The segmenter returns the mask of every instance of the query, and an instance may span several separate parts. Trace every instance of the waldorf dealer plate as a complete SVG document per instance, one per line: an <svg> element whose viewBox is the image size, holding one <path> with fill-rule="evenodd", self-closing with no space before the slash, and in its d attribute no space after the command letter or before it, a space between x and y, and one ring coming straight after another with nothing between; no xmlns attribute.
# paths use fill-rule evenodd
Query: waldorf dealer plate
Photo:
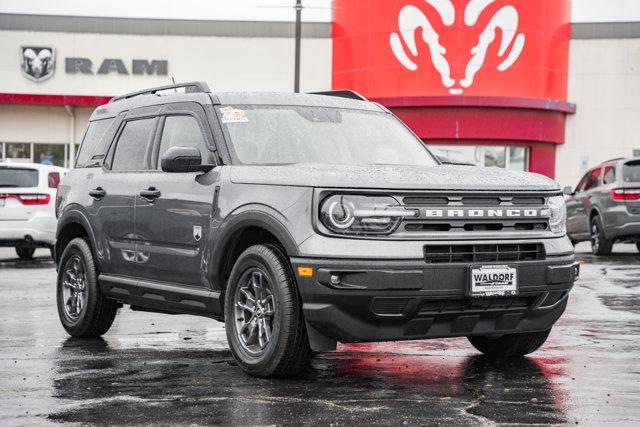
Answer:
<svg viewBox="0 0 640 427"><path fill-rule="evenodd" d="M488 296L509 296L516 295L518 290L517 283L517 272L516 268L505 265L490 265L486 266L477 266L471 268L470 292L471 296L477 297Z"/></svg>

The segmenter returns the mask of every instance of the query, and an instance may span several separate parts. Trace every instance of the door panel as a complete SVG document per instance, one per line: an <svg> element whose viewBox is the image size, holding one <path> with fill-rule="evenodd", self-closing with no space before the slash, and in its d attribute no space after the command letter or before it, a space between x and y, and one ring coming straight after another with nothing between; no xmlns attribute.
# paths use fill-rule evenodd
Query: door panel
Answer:
<svg viewBox="0 0 640 427"><path fill-rule="evenodd" d="M172 173L157 172L141 175L137 181L139 190L145 190L154 187L161 195L153 201L137 194L136 199L135 230L137 242L138 272L139 277L151 280L170 282L193 286L204 286L207 282L202 273L205 269L203 262L203 253L208 240L214 190L215 185L202 185L195 181L196 173Z"/></svg>
<svg viewBox="0 0 640 427"><path fill-rule="evenodd" d="M587 183L590 172L587 172L577 185L573 194L566 199L567 215L567 233L574 238L581 238L580 234L584 233L583 228L583 224L585 220L585 207L583 203L584 189Z"/></svg>
<svg viewBox="0 0 640 427"><path fill-rule="evenodd" d="M97 252L103 273L128 276L136 276L137 270L135 224L135 201L138 190L134 183L141 171L148 169L149 149L155 130L157 121L156 117L136 117L135 109L127 114L108 153L103 172L94 176L88 184L88 194L94 202L88 211L93 215L96 226Z"/></svg>
<svg viewBox="0 0 640 427"><path fill-rule="evenodd" d="M199 173L168 173L160 170L160 158L169 147L184 146L196 147L200 151L203 163L213 163L213 138L203 109L200 105L191 102L172 106L164 111L155 140L151 165L156 167L155 171L142 174L137 182L139 191L148 192L136 195L135 227L140 270L140 277L150 280L170 282L191 286L208 286L205 261L202 254L209 243L208 239L216 179L204 180L195 180ZM216 171L208 172L214 176Z"/></svg>
<svg viewBox="0 0 640 427"><path fill-rule="evenodd" d="M135 274L135 265L133 259L135 252L134 215L135 192L128 184L134 174L124 173L104 173L90 181L89 190L103 189L104 196L93 198L93 202L87 209L88 213L94 217L90 220L95 224L96 248L96 253L99 258L102 272L107 274L130 275Z"/></svg>

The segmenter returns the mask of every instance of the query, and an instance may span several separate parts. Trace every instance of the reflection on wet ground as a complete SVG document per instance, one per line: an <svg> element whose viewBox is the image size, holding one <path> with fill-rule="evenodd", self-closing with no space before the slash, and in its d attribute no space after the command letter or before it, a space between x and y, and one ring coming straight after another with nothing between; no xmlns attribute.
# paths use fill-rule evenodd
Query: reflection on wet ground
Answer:
<svg viewBox="0 0 640 427"><path fill-rule="evenodd" d="M215 321L185 316L166 316L122 310L110 332L103 339L86 341L69 338L58 324L54 301L55 272L50 262L46 268L20 269L0 260L3 291L0 301L0 424L93 423L132 424L362 424L434 424L603 423L640 424L640 263L637 254L601 259L583 256L582 277L571 296L569 307L542 350L527 358L493 361L477 354L465 339L343 345L335 352L317 355L304 375L291 380L260 380L245 376L234 363L226 345L223 326Z"/></svg>

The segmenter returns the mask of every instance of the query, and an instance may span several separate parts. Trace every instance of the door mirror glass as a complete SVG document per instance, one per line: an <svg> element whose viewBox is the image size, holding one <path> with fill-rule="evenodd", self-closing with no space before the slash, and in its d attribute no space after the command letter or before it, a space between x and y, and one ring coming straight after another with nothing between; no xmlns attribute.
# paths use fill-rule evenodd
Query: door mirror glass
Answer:
<svg viewBox="0 0 640 427"><path fill-rule="evenodd" d="M573 188L571 186L567 186L563 188L563 193L570 196L574 194Z"/></svg>
<svg viewBox="0 0 640 427"><path fill-rule="evenodd" d="M200 151L196 148L192 146L176 146L168 149L161 158L161 167L164 172L180 173L189 172L207 172L212 169L213 169L214 165L203 165Z"/></svg>

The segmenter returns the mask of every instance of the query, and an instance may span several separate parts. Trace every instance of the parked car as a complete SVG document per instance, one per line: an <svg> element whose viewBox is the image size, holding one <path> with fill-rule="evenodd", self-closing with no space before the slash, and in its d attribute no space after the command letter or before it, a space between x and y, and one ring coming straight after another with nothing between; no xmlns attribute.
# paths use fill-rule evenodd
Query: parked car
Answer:
<svg viewBox="0 0 640 427"><path fill-rule="evenodd" d="M284 377L301 372L312 352L334 350L337 342L383 341L465 336L480 351L494 357L520 356L538 350L565 309L578 270L565 228L566 210L561 188L544 176L494 168L442 165L401 121L385 108L349 91L308 94L262 93L212 93L203 82L162 87L120 96L93 111L75 167L63 180L57 202L59 218L56 249L58 267L57 300L61 323L72 337L94 337L107 333L120 306L161 313L189 313L224 321L230 349L242 370L259 377Z"/></svg>
<svg viewBox="0 0 640 427"><path fill-rule="evenodd" d="M14 247L18 256L22 259L31 259L36 248L41 247L50 248L53 254L56 228L55 203L56 192L61 178L67 173L66 169L54 166L35 163L25 163L1 162L0 167L0 247Z"/></svg>
<svg viewBox="0 0 640 427"><path fill-rule="evenodd" d="M564 190L566 195L567 211L567 233L573 243L590 240L593 253L597 255L607 255L611 253L613 244L617 242L630 242L635 244L640 252L640 158L624 158L607 161L589 170L579 182L575 189L567 186Z"/></svg>

